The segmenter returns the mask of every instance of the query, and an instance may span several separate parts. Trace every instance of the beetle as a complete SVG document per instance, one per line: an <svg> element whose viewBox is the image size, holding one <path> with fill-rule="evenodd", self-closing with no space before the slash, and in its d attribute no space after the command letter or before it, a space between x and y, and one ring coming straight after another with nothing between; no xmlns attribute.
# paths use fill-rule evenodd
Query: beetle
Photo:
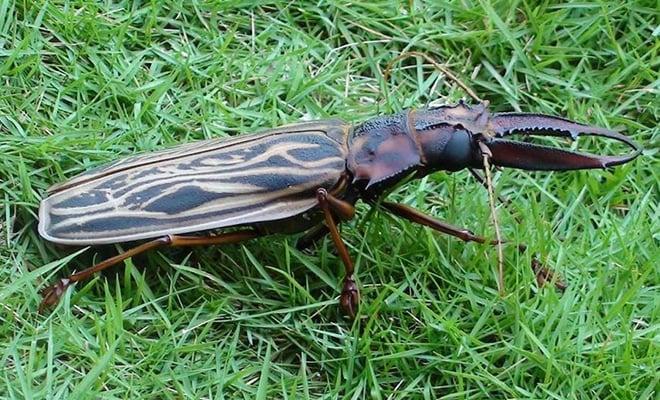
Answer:
<svg viewBox="0 0 660 400"><path fill-rule="evenodd" d="M462 101L456 104L423 109L410 109L397 114L380 116L354 126L340 119L329 119L292 124L256 133L183 144L166 150L129 157L86 172L49 189L49 196L40 203L38 232L48 241L68 245L92 245L149 240L134 248L59 281L43 290L40 311L56 303L69 285L142 252L163 246L213 245L238 242L270 234L305 232L300 242L308 243L330 233L345 268L345 275L339 303L353 317L359 304L359 294L351 258L340 236L337 225L354 217L356 202L360 199L395 215L468 241L487 242L468 230L454 227L409 206L383 200L388 191L395 186L437 171L453 171L482 168L485 154L492 165L530 170L560 171L612 167L634 160L642 151L640 146L621 133L548 115L516 112L491 113L487 102L469 105ZM588 135L620 141L632 149L631 154L612 156L578 152L504 138L514 134L576 138Z"/></svg>

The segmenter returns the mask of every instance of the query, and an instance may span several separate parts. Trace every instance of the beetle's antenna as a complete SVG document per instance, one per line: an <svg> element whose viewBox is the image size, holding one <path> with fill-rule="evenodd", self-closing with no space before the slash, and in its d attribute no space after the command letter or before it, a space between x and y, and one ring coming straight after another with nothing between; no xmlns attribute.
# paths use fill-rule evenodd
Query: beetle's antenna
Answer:
<svg viewBox="0 0 660 400"><path fill-rule="evenodd" d="M489 201L492 219L494 226L496 238L498 258L498 291L501 297L505 295L503 277L503 253L501 236L495 206L495 197L492 182L489 159L493 156L488 147L482 142L478 142L483 156L483 164L485 172L487 190L489 195Z"/></svg>
<svg viewBox="0 0 660 400"><path fill-rule="evenodd" d="M404 58L411 56L417 56L423 58L434 66L438 70L447 76L447 78L454 82L458 86L462 89L473 99L477 102L482 103L484 102L469 86L464 83L454 74L447 68L438 63L425 53L414 51L409 51L398 56L389 62L383 74L384 79L387 83L392 68L395 63Z"/></svg>

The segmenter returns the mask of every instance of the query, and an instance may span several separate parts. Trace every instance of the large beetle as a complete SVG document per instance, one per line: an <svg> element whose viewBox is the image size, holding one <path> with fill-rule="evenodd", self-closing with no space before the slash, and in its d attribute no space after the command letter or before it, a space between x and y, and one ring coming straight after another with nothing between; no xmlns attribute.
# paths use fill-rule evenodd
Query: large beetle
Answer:
<svg viewBox="0 0 660 400"><path fill-rule="evenodd" d="M183 246L233 243L273 233L307 232L301 241L305 243L330 232L347 271L339 303L353 317L359 304L359 295L351 259L337 229L338 222L354 217L354 204L360 199L375 204L396 215L467 240L485 242L483 238L440 221L406 205L384 201L381 197L390 189L405 180L419 178L435 171L482 167L485 152L493 165L532 170L560 171L611 167L631 161L641 153L640 146L617 132L552 116L529 113L490 113L486 102L470 107L463 102L426 109L408 110L398 114L378 117L355 126L336 118L289 125L257 133L185 144L162 151L130 157L84 173L52 188L40 208L39 232L46 240L67 245L94 245L142 240L149 241L83 271L74 274L45 289L40 309L56 303L68 286L129 257L160 246ZM576 138L587 135L617 140L633 149L629 155L609 156L581 153L504 138L513 134Z"/></svg>

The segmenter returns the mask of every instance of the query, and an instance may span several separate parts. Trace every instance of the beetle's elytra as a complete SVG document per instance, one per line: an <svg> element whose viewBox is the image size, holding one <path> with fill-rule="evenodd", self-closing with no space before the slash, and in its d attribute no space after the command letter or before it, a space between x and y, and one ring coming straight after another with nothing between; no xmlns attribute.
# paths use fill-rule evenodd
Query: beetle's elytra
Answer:
<svg viewBox="0 0 660 400"><path fill-rule="evenodd" d="M40 218L40 231L45 238L54 242L72 245L105 244L153 238L157 236L195 232L245 224L266 223L291 217L310 210L316 205L315 190L320 187L333 188L344 171L348 152L345 142L346 128L335 120L305 123L288 128L281 128L256 134L204 141L194 148L188 145L159 152L135 156L85 173L60 186L52 187L50 197L42 203Z"/></svg>
<svg viewBox="0 0 660 400"><path fill-rule="evenodd" d="M528 113L489 113L487 102L470 107L462 103L410 111L374 118L354 127L338 118L289 125L257 133L181 145L163 151L130 157L84 173L52 188L40 207L39 233L51 242L73 245L91 245L153 239L146 243L67 278L44 290L44 299L40 308L54 304L70 284L141 252L164 245L179 246L232 243L273 233L307 232L302 243L330 233L346 268L346 274L340 302L350 315L354 315L359 302L358 289L353 276L353 264L337 230L337 223L353 216L355 203L361 199L407 219L468 240L482 242L486 240L465 230L453 227L407 206L378 200L391 188L407 179L418 178L439 170L454 171L466 168L481 168L485 148L492 164L530 170L550 170L559 171L611 167L631 161L642 152L638 145L620 133L551 116ZM577 152L505 139L512 134L571 137L590 135L619 141L633 148L631 155L605 156ZM214 231L215 235L199 236L203 231ZM224 233L221 228L242 227Z"/></svg>

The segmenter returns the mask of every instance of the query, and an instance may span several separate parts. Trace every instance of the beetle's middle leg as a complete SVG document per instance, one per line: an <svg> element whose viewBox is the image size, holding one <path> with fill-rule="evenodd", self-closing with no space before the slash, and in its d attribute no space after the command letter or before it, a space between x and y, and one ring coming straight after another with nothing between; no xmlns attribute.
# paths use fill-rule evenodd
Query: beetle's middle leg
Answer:
<svg viewBox="0 0 660 400"><path fill-rule="evenodd" d="M323 188L318 188L316 193L319 204L324 214L326 224L340 256L345 266L345 274L344 283L340 299L340 305L348 314L350 318L354 318L359 304L360 299L359 290L354 275L354 266L347 249L341 238L338 228L333 216L333 213L343 220L351 219L355 213L355 209L353 205L345 201L338 199L329 193Z"/></svg>
<svg viewBox="0 0 660 400"><path fill-rule="evenodd" d="M322 239L330 232L328 227L325 224L321 223L313 227L306 231L303 236L298 239L296 243L296 249L300 251L307 249L314 244L318 243Z"/></svg>
<svg viewBox="0 0 660 400"><path fill-rule="evenodd" d="M254 229L248 229L240 231L223 233L215 236L200 236L170 235L164 236L137 246L113 257L100 262L91 267L79 272L72 274L56 283L42 290L41 293L43 298L39 308L39 313L43 312L45 308L55 305L65 291L70 285L79 281L87 279L96 273L141 253L157 248L166 246L177 247L181 246L212 245L234 243L262 236L264 234Z"/></svg>

